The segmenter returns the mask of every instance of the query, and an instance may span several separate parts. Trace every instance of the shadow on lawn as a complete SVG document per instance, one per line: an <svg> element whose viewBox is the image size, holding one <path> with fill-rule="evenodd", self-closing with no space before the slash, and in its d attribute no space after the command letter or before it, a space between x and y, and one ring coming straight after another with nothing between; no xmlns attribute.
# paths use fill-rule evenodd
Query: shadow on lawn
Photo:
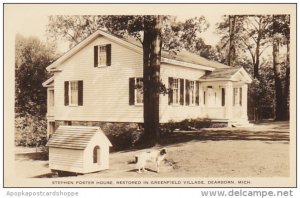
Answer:
<svg viewBox="0 0 300 198"><path fill-rule="evenodd" d="M48 153L46 152L34 152L30 153L19 153L15 154L16 159L20 160L25 159L23 160L28 160L28 159L32 160L47 161L48 159Z"/></svg>
<svg viewBox="0 0 300 198"><path fill-rule="evenodd" d="M211 129L207 130L203 129L205 130L194 132L185 131L181 132L176 132L169 134L162 138L160 143L162 146L174 144L183 143L191 141L220 141L237 140L254 141L252 140L267 141L281 141L288 142L289 140L289 132L267 131L260 132L254 131L235 130L229 131L228 129L220 130L215 130Z"/></svg>

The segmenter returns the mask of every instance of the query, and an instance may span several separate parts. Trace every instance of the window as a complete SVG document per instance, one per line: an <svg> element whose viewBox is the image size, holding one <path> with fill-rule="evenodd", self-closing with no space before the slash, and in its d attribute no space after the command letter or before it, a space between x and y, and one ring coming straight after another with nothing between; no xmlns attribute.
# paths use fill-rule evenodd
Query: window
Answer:
<svg viewBox="0 0 300 198"><path fill-rule="evenodd" d="M99 146L95 146L93 150L93 163L96 164L100 164L100 147Z"/></svg>
<svg viewBox="0 0 300 198"><path fill-rule="evenodd" d="M70 101L69 105L78 105L78 81L70 81L69 91L70 95L69 98L70 96Z"/></svg>
<svg viewBox="0 0 300 198"><path fill-rule="evenodd" d="M191 102L190 105L195 105L195 89L196 91L195 86L195 81L190 81L190 88L189 89L191 101L190 99Z"/></svg>
<svg viewBox="0 0 300 198"><path fill-rule="evenodd" d="M51 137L55 131L55 122L54 121L50 121L48 124L48 138L52 138Z"/></svg>
<svg viewBox="0 0 300 198"><path fill-rule="evenodd" d="M65 81L64 90L65 88L65 106L82 106L83 104L83 81Z"/></svg>
<svg viewBox="0 0 300 198"><path fill-rule="evenodd" d="M143 104L143 79L141 78L135 78L135 97L136 95L135 99L136 103L134 104Z"/></svg>
<svg viewBox="0 0 300 198"><path fill-rule="evenodd" d="M143 78L129 78L129 105L139 105L143 104Z"/></svg>
<svg viewBox="0 0 300 198"><path fill-rule="evenodd" d="M50 108L54 107L54 90L53 89L49 89L48 92L48 107Z"/></svg>
<svg viewBox="0 0 300 198"><path fill-rule="evenodd" d="M241 106L242 104L242 88L234 88L233 91L233 106Z"/></svg>
<svg viewBox="0 0 300 198"><path fill-rule="evenodd" d="M168 104L171 105L173 104L178 105L195 105L199 106L200 104L200 82L198 81L192 81L185 79L169 77L169 89L171 90L169 93Z"/></svg>
<svg viewBox="0 0 300 198"><path fill-rule="evenodd" d="M174 78L173 81L172 94L173 92L173 104L179 104L179 96L180 98L179 93L179 83L180 83L179 79Z"/></svg>
<svg viewBox="0 0 300 198"><path fill-rule="evenodd" d="M99 67L110 66L111 64L111 45L109 44L107 45L100 45L94 46L94 67Z"/></svg>
<svg viewBox="0 0 300 198"><path fill-rule="evenodd" d="M168 100L168 104L171 105L175 104L176 105L184 105L184 79L175 78L171 77L168 78L169 83L168 87L169 87Z"/></svg>

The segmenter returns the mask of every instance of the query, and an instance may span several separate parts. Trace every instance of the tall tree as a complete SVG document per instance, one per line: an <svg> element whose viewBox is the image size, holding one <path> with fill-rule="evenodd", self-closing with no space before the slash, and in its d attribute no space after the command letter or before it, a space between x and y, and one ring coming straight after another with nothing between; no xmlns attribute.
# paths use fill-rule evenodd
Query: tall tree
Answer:
<svg viewBox="0 0 300 198"><path fill-rule="evenodd" d="M220 21L222 22L216 24L217 26L217 32L222 36L220 41L217 47L220 52L220 49L224 55L224 51L226 55L226 60L219 60L219 61L231 66L236 66L238 65L237 61L240 49L239 46L241 42L240 39L241 34L243 29L244 17L245 16L239 15L224 15L223 17L223 21Z"/></svg>
<svg viewBox="0 0 300 198"><path fill-rule="evenodd" d="M45 116L46 110L46 102L47 97L46 90L42 86L42 84L49 76L45 68L56 58L55 51L55 46L41 42L39 39L32 37L26 38L20 35L16 36L15 48L16 52L15 61L15 106L17 114L26 115L26 114L38 116Z"/></svg>
<svg viewBox="0 0 300 198"><path fill-rule="evenodd" d="M236 20L237 16L235 15L229 15L229 44L228 61L228 65L230 66L234 66L235 62L234 64L236 54L234 40L235 42L236 24Z"/></svg>
<svg viewBox="0 0 300 198"><path fill-rule="evenodd" d="M160 64L161 58L162 36L161 34L163 17L161 16L153 16L152 18L146 17L144 23L144 37L143 50L144 64L143 68L144 72L143 77L144 83L145 85L143 89L144 91L144 127L146 136L150 140L149 144L153 144L158 142L160 134L159 127L159 98L160 90L159 92L160 80Z"/></svg>
<svg viewBox="0 0 300 198"><path fill-rule="evenodd" d="M289 112L288 107L288 100L289 87L284 87L283 83L282 72L282 64L280 60L280 45L287 44L286 76L284 80L289 81L289 67L289 50L290 34L289 36L290 30L289 17L286 15L273 15L272 20L273 23L272 26L273 52L273 64L275 83L276 102L275 105L275 120L284 120L288 119ZM289 86L289 82L286 82L286 86Z"/></svg>
<svg viewBox="0 0 300 198"><path fill-rule="evenodd" d="M259 69L261 56L266 49L270 46L269 42L269 38L267 36L268 31L269 27L271 24L271 17L268 15L258 15L256 16L249 16L245 17L244 24L243 32L242 33L243 35L241 40L248 51L251 57L254 71L253 77L259 79Z"/></svg>

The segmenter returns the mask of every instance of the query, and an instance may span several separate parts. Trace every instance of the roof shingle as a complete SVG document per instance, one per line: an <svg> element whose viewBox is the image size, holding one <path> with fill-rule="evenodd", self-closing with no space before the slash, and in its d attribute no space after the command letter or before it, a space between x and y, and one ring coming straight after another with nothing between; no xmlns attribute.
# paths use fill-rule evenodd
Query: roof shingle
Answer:
<svg viewBox="0 0 300 198"><path fill-rule="evenodd" d="M216 79L220 78L225 79L229 79L241 69L241 67L235 67L233 68L220 68L216 69L210 73L208 73L208 74L201 77L200 79L206 79L204 80L212 79Z"/></svg>
<svg viewBox="0 0 300 198"><path fill-rule="evenodd" d="M89 142L97 132L103 133L99 127L78 126L59 126L58 128L53 135L49 140L46 146L50 147L63 148L71 149L84 150L88 144ZM105 138L109 141L105 135L103 134L103 138Z"/></svg>

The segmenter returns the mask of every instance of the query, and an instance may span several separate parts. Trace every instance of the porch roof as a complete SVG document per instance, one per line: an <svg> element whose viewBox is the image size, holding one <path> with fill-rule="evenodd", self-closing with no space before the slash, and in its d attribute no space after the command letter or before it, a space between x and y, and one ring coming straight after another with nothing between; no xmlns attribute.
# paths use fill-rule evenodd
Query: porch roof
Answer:
<svg viewBox="0 0 300 198"><path fill-rule="evenodd" d="M53 76L51 77L44 82L42 84L43 87L49 87L53 86L54 78Z"/></svg>
<svg viewBox="0 0 300 198"><path fill-rule="evenodd" d="M243 67L235 67L231 68L218 68L213 71L208 73L200 78L199 80L202 81L219 81L223 80L228 81L242 81L247 83L251 83L252 82L252 78L250 76L245 70Z"/></svg>

